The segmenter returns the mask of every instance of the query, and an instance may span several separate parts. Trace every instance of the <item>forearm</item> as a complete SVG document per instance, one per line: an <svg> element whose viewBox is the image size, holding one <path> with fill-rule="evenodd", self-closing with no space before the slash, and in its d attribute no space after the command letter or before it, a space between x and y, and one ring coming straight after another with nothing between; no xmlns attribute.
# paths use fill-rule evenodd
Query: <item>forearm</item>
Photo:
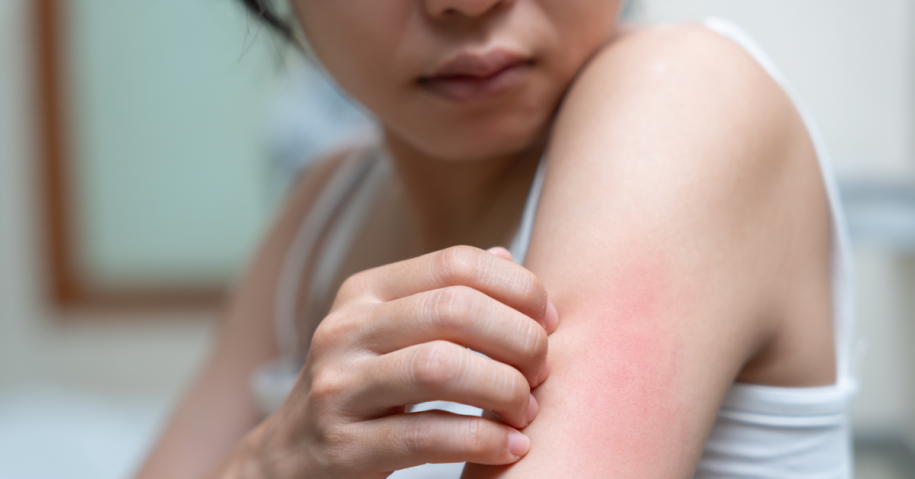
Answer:
<svg viewBox="0 0 915 479"><path fill-rule="evenodd" d="M310 477L302 464L302 457L298 457L294 476L287 475L289 467L283 465L281 459L283 455L280 448L270 444L267 420L249 433L237 446L218 468L208 475L206 479L283 479L287 477L305 478Z"/></svg>
<svg viewBox="0 0 915 479"><path fill-rule="evenodd" d="M257 425L258 416L250 399L244 374L232 372L214 358L203 371L195 385L189 390L179 405L136 478L141 479L198 479L207 475L218 464L238 447L239 443Z"/></svg>
<svg viewBox="0 0 915 479"><path fill-rule="evenodd" d="M247 444L242 443L219 467L206 477L206 479L272 479L270 475L266 473L264 467L255 453Z"/></svg>

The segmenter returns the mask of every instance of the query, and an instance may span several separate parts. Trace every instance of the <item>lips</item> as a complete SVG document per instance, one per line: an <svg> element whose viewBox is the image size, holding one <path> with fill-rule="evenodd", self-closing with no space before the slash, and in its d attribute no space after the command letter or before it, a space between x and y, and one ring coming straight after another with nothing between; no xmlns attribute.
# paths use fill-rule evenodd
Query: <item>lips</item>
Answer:
<svg viewBox="0 0 915 479"><path fill-rule="evenodd" d="M507 92L521 85L529 74L534 62L528 57L508 49L496 49L481 53L464 52L446 62L431 75L418 78L418 84L432 93L452 101L470 101Z"/></svg>

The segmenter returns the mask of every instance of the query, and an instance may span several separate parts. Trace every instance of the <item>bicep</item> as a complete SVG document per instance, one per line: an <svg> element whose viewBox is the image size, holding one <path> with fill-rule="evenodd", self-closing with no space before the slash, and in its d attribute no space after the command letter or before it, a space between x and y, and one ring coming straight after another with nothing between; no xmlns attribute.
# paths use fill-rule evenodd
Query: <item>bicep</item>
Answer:
<svg viewBox="0 0 915 479"><path fill-rule="evenodd" d="M728 308L718 304L719 311L701 299L707 286L684 270L663 250L640 244L618 252L625 258L600 274L613 279L597 282L586 272L571 267L560 277L547 273L545 281L562 319L560 328L550 337L550 379L535 392L542 412L526 431L533 444L530 454L506 473L506 477L685 477L693 470L724 393L738 370L744 347L750 338L746 332L708 319L713 315L725 315ZM594 258L581 258L593 263Z"/></svg>
<svg viewBox="0 0 915 479"><path fill-rule="evenodd" d="M689 477L695 466L721 400L739 368L752 339L751 331L725 319L730 314L742 314L739 305L707 300L709 296L730 291L711 291L715 286L703 280L715 274L690 267L663 243L648 237L634 237L634 242L603 250L619 258L608 262L589 242L567 238L568 252L548 260L532 250L531 266L542 277L562 317L560 328L549 338L551 377L535 393L541 408L536 421L524 431L532 440L531 453L512 468L503 470L468 467L469 477L503 474L507 477ZM556 261L566 265L588 265L601 271L591 271L583 267L547 267L544 263Z"/></svg>
<svg viewBox="0 0 915 479"><path fill-rule="evenodd" d="M725 393L744 363L772 332L764 317L772 275L770 217L774 216L775 181L764 180L772 172L762 163L775 147L770 132L758 131L735 140L731 132L750 128L754 120L730 111L727 88L704 100L701 91L688 95L664 78L640 77L636 90L617 85L625 94L599 100L607 109L594 113L585 100L607 94L607 85L588 85L586 76L565 109L578 111L559 119L549 157L549 171L526 264L544 283L561 316L560 327L549 339L551 376L535 393L541 408L537 419L524 431L532 440L531 452L515 465L504 469L469 465L463 477L691 477ZM677 58L660 58L677 75ZM622 83L632 80L612 74L603 77ZM596 128L594 119L606 115Z"/></svg>

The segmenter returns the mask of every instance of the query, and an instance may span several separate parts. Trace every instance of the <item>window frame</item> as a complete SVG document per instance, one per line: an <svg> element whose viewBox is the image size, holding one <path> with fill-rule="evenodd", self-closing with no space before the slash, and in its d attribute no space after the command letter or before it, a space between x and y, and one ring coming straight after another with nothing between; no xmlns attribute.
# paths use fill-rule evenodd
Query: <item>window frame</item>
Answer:
<svg viewBox="0 0 915 479"><path fill-rule="evenodd" d="M62 0L37 0L32 4L34 11L36 76L37 152L40 167L37 176L44 244L40 248L46 268L46 294L52 306L62 311L91 310L121 311L162 310L215 310L223 304L229 284L206 286L161 286L113 288L95 284L79 271L77 241L80 224L74 193L76 186L72 178L75 157L70 129L67 121L69 109L66 86L69 78L63 43L67 26L67 2Z"/></svg>

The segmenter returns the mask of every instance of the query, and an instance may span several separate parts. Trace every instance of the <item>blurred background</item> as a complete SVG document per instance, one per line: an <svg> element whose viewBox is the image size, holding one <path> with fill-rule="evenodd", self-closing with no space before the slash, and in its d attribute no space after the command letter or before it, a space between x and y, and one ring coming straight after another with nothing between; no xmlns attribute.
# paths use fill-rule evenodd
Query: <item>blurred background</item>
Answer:
<svg viewBox="0 0 915 479"><path fill-rule="evenodd" d="M0 0L0 479L129 478L185 386L193 379L217 333L223 299L273 216L292 177L316 155L370 129L370 122L304 61L248 18L234 0ZM832 152L851 219L858 276L858 375L862 384L853 406L858 477L865 479L915 477L915 177L915 0L642 0L632 6L628 15L639 22L662 22L722 16L742 25L775 60L812 112Z"/></svg>

